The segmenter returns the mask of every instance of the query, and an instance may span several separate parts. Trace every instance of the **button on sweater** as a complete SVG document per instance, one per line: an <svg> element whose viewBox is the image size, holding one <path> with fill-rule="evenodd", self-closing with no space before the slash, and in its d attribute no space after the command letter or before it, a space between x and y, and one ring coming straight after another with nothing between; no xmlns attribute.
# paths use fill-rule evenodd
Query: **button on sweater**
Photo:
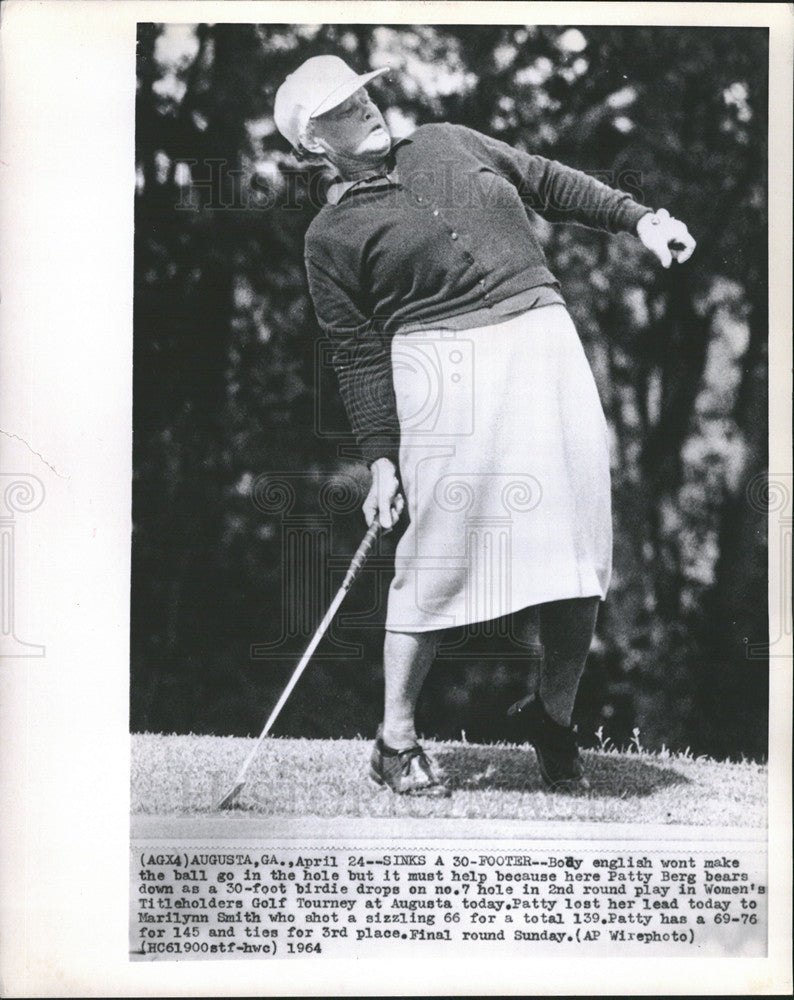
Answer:
<svg viewBox="0 0 794 1000"><path fill-rule="evenodd" d="M390 341L393 334L450 327L463 329L470 314L474 325L487 325L490 314L497 323L509 302L511 310L549 300L536 295L541 286L557 287L535 233L535 213L552 222L572 222L611 232L635 232L638 220L649 211L627 195L562 164L517 149L462 126L430 123L393 147L388 174L341 186L336 201L323 207L306 232L305 258L310 291L320 326L334 343L333 362L352 429L366 462L385 456L398 461L399 431L391 374Z"/></svg>

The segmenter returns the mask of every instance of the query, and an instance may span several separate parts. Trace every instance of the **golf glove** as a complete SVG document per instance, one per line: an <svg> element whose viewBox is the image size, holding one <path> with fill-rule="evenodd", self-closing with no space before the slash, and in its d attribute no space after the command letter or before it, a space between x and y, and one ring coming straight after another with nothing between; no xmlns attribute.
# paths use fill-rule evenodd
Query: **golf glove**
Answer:
<svg viewBox="0 0 794 1000"><path fill-rule="evenodd" d="M637 235L646 248L654 253L665 268L669 268L673 260L683 263L690 258L697 244L684 223L670 216L667 210L661 209L654 213L648 213L640 219L637 225Z"/></svg>

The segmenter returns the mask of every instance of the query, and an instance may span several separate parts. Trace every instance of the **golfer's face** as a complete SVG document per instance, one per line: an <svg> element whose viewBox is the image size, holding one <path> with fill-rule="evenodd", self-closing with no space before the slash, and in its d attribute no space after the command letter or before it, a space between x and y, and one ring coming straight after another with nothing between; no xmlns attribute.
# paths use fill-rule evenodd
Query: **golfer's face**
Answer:
<svg viewBox="0 0 794 1000"><path fill-rule="evenodd" d="M321 142L327 145L335 153L342 156L367 158L373 155L387 152L391 141L381 112L371 99L365 89L361 88L340 105L313 120L314 135Z"/></svg>

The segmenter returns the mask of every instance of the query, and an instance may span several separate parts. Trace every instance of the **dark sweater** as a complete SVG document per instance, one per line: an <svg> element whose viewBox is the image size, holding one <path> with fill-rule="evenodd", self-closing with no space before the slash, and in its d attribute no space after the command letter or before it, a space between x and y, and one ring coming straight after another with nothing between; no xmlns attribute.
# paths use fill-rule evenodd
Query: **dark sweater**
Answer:
<svg viewBox="0 0 794 1000"><path fill-rule="evenodd" d="M432 124L421 127L393 148L391 165L398 180L378 176L344 190L338 203L324 206L306 232L305 255L310 291L321 327L335 342L334 365L351 425L366 462L385 455L397 463L399 434L390 365L390 340L394 333L443 327L445 319L458 328L466 314L476 314L479 325L486 325L491 310L497 323L506 300L521 302L534 288L557 285L533 230L534 212L553 222L574 222L611 232L635 232L638 220L649 211L624 194L557 162L523 152L460 125Z"/></svg>

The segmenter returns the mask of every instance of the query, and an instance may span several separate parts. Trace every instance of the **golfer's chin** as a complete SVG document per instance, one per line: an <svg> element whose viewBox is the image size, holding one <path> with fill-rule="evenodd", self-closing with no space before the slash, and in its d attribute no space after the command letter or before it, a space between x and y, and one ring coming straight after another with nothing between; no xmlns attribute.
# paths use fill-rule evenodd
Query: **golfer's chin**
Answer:
<svg viewBox="0 0 794 1000"><path fill-rule="evenodd" d="M388 132L382 127L378 127L367 136L359 145L356 151L356 155L366 157L376 154L384 154L389 151L391 144L391 138Z"/></svg>

